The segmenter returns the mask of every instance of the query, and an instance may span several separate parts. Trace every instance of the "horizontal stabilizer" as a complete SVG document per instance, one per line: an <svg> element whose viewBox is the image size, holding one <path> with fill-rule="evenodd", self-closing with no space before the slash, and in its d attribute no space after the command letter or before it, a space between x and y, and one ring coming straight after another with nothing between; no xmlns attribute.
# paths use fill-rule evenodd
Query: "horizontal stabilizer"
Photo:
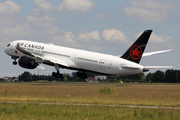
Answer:
<svg viewBox="0 0 180 120"><path fill-rule="evenodd" d="M174 68L173 66L144 66L145 68L152 69L161 69Z"/></svg>
<svg viewBox="0 0 180 120"><path fill-rule="evenodd" d="M167 50L157 51L152 52L148 52L143 54L143 57L152 55L162 53L171 51L173 49L171 49Z"/></svg>

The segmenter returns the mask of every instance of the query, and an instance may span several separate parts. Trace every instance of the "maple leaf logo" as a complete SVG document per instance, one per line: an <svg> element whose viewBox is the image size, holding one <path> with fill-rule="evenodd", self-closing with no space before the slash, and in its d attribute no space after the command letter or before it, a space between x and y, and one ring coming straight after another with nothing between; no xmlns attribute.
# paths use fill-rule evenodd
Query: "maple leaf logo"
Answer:
<svg viewBox="0 0 180 120"><path fill-rule="evenodd" d="M139 57L140 50L139 52L138 49L139 48L134 48L136 49L132 50L133 54L133 56Z"/></svg>
<svg viewBox="0 0 180 120"><path fill-rule="evenodd" d="M137 60L141 58L142 52L141 47L137 45L135 45L131 48L130 53L131 57L135 60Z"/></svg>

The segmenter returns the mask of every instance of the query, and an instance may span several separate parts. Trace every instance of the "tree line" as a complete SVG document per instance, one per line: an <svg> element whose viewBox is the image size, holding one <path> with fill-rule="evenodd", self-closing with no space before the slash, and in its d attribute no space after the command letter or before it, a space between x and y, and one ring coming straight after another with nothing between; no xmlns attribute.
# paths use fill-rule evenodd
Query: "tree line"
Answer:
<svg viewBox="0 0 180 120"><path fill-rule="evenodd" d="M86 79L77 77L77 72L72 72L72 73L71 75L66 73L64 75L63 73L63 78L55 79L57 78L55 78L51 75L35 75L34 73L34 75L29 72L25 71L25 72L18 76L20 82L21 81L29 82L33 81L44 80L52 81L54 80L58 81L71 82L85 82L85 80ZM90 72L86 72L86 73L89 77L93 77L98 74L95 74Z"/></svg>
<svg viewBox="0 0 180 120"><path fill-rule="evenodd" d="M146 81L149 82L160 83L158 82L171 83L180 83L180 70L177 70L169 69L164 72L159 70L154 73L150 73L146 75Z"/></svg>
<svg viewBox="0 0 180 120"><path fill-rule="evenodd" d="M169 69L164 72L159 70L154 73L149 73L146 75L143 73L134 75L124 76L107 76L107 79L105 80L101 80L101 82L117 82L122 81L127 83L132 82L136 82L140 83L144 82L158 83L162 82L167 83L180 83L180 70ZM48 75L32 75L32 74L28 72L25 72L20 75L19 76L19 81L26 81L28 82L40 80L46 80L51 81L55 80L57 81L72 82L85 82L85 80L86 79L77 77L77 72L73 72L70 76L70 74L63 74L64 77L60 79L57 79L51 76L52 75L46 76ZM85 73L90 77L98 76L99 75L94 73L88 72Z"/></svg>

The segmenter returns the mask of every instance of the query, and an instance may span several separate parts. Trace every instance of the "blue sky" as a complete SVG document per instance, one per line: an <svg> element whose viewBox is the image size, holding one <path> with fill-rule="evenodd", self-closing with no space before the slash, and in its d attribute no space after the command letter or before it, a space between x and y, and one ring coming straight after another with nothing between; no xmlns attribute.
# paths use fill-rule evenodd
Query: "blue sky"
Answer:
<svg viewBox="0 0 180 120"><path fill-rule="evenodd" d="M28 71L34 74L37 74L38 69L32 70L24 69L19 66L13 66L12 64L13 60L9 56L4 53L4 49L9 42L20 39L29 40L47 43L51 43L59 45L98 52L115 55L122 55L144 30L148 29L152 29L153 33L146 48L145 52L149 52L159 50L174 49L170 52L142 58L140 64L147 66L150 65L170 65L175 67L175 69L179 69L180 50L179 46L180 42L180 31L179 26L180 22L180 18L179 14L180 10L180 0L122 0L124 1L116 0L111 1L107 0L50 0L1 0L0 3L0 51L2 58L0 62L0 77L7 76L17 76L24 71ZM52 67L42 65L49 74L56 70ZM70 73L73 71L67 70L60 70L64 73ZM40 73L43 74L42 69ZM154 72L155 70L149 71Z"/></svg>

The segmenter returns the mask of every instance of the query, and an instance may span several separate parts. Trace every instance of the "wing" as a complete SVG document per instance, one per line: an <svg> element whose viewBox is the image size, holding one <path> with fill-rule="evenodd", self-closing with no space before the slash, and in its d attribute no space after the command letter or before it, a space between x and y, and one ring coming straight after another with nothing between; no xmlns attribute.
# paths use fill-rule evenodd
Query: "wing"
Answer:
<svg viewBox="0 0 180 120"><path fill-rule="evenodd" d="M69 65L63 61L55 58L54 57L44 56L43 57L35 54L33 53L31 53L25 50L19 46L19 43L16 47L16 49L17 49L21 52L28 56L35 58L37 62L41 63L44 62L49 62L54 64L58 64L64 66L69 67Z"/></svg>

